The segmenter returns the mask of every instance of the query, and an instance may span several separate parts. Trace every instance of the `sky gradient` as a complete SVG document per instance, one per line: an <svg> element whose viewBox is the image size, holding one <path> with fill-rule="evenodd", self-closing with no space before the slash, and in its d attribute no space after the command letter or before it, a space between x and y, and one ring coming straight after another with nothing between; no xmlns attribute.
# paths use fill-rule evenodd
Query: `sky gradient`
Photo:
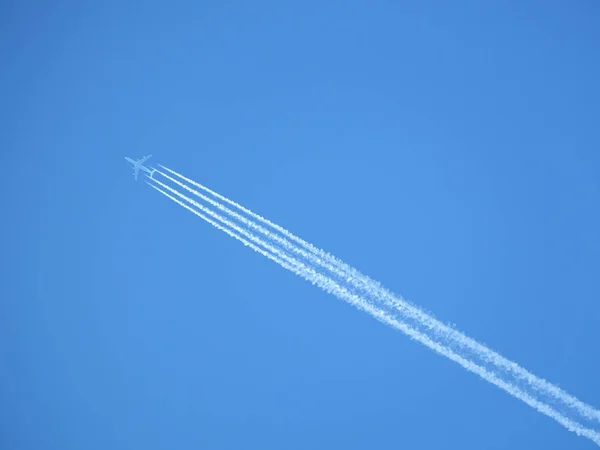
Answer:
<svg viewBox="0 0 600 450"><path fill-rule="evenodd" d="M0 8L1 154L4 216L0 327L0 448L13 450L220 449L590 449L595 447L503 392L240 245L134 179L124 158L153 154L153 159L239 202L348 262L402 296L592 405L600 408L599 307L600 289L600 136L597 123L600 116L600 7L589 1L520 3L339 1L309 2L100 2L95 5L4 2Z"/></svg>

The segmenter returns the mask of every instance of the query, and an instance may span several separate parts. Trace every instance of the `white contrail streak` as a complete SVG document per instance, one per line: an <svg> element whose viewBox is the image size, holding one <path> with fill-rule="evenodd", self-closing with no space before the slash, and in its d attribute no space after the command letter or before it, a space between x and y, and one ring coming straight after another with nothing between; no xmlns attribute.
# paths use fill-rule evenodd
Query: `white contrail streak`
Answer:
<svg viewBox="0 0 600 450"><path fill-rule="evenodd" d="M293 244L252 221L228 208L212 199L161 171L156 169L157 173L176 184L187 191L198 197L239 221L248 227L255 230L264 235L270 240L277 243L287 250L298 254L310 261L327 269L347 282L351 282L347 274L336 266L316 256L305 251Z"/></svg>
<svg viewBox="0 0 600 450"><path fill-rule="evenodd" d="M277 248L207 208L159 181L152 179L152 181L219 221L226 226L219 224L195 209L151 183L146 182L152 187L173 201L206 221L210 224L288 270L326 291L368 313L378 320L402 332L426 346L437 353L446 357L491 383L545 415L553 419L564 427L580 436L588 438L600 447L600 433L585 427L561 414L550 406L536 399L524 391L504 381L491 371L468 360L446 347L436 342L426 335L399 321L385 312L344 288L332 279L321 274ZM248 241L252 241L268 250L262 249Z"/></svg>
<svg viewBox="0 0 600 450"><path fill-rule="evenodd" d="M584 417L590 420L600 421L600 411L585 403L551 383L542 378L536 376L524 368L457 330L441 322L400 297L393 294L374 280L358 271L337 258L296 236L284 228L255 213L239 204L180 174L164 166L159 166L190 184L208 193L218 199L236 208L256 220L265 224L312 253L312 257L302 250L276 235L246 219L242 218L237 214L168 176L161 171L157 172L236 218L251 227L261 232L271 239L284 247L309 259L326 268L375 299L397 310L406 317L418 321L420 325L427 327L442 339L448 339L463 347L471 350L481 359L512 374L516 377L528 383L532 388L541 393L545 394L562 403Z"/></svg>

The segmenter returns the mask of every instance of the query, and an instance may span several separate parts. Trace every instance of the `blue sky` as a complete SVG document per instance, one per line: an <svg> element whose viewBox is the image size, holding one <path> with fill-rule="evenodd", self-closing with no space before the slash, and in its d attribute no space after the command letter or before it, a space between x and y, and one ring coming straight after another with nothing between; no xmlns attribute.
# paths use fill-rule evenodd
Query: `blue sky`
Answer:
<svg viewBox="0 0 600 450"><path fill-rule="evenodd" d="M2 195L4 207L0 344L0 447L8 449L362 449L587 449L595 446L441 357L257 255L134 179L123 157L148 155L257 211L360 269L393 290L594 406L600 406L598 302L600 295L600 133L599 7L592 2L454 2L314 1L294 2L66 2L62 4L5 2L0 8Z"/></svg>

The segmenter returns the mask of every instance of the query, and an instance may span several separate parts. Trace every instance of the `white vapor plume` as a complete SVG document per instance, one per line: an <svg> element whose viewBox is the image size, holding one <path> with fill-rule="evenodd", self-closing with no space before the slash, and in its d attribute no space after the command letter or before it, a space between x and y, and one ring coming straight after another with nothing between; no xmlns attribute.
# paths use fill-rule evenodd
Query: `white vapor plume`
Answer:
<svg viewBox="0 0 600 450"><path fill-rule="evenodd" d="M570 431L591 440L600 446L600 434L592 429L586 428L565 416L550 406L536 399L526 392L500 378L494 373L483 367L476 364L437 342L425 334L414 329L357 295L350 292L334 280L316 271L273 245L227 219L156 179L152 179L149 185L176 203L190 211L220 230L235 238L259 253L324 290L368 313L380 321L389 325L418 341L432 350L446 357L517 398L542 413L553 419ZM175 195L171 195L155 185L155 183Z"/></svg>
<svg viewBox="0 0 600 450"><path fill-rule="evenodd" d="M480 359L505 371L528 384L535 390L566 406L584 418L600 422L600 411L585 403L551 383L533 374L515 362L510 360L452 327L445 324L402 298L392 293L377 282L337 258L296 236L291 232L197 182L186 177L164 166L159 165L166 171L237 209L258 222L263 223L287 238L287 240L236 213L157 169L158 173L190 192L230 215L251 228L255 229L286 249L300 255L308 260L325 268L372 298L396 310L406 318L414 320L421 326L428 328L439 338L470 350ZM294 242L299 245L294 245L290 241Z"/></svg>

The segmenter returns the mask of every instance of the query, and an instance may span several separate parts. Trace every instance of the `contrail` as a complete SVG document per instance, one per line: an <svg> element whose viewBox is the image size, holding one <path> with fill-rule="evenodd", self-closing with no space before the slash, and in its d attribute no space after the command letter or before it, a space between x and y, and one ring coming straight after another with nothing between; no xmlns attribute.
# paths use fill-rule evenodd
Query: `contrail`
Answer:
<svg viewBox="0 0 600 450"><path fill-rule="evenodd" d="M168 175L160 170L156 169L157 173L176 184L185 190L202 199L213 206L241 222L248 227L255 230L264 235L270 240L277 243L287 250L298 254L306 259L327 269L345 281L352 282L347 278L347 274L336 266L316 256L305 251L293 244L243 216L233 211L225 206L206 196L196 190Z"/></svg>
<svg viewBox="0 0 600 450"><path fill-rule="evenodd" d="M180 182L158 170L157 172L220 209L228 213L245 224L261 232L287 249L295 252L331 271L375 299L397 310L406 317L414 320L433 331L439 338L451 340L461 347L469 349L484 361L508 372L517 378L528 383L534 390L549 396L565 405L583 417L600 422L600 411L585 403L544 379L536 376L519 365L457 330L441 322L405 300L393 294L374 280L358 271L337 258L296 236L284 228L255 213L239 204L180 174L164 166L158 165L179 178L243 212L254 219L270 227L312 253L312 257L296 246L233 212Z"/></svg>
<svg viewBox="0 0 600 450"><path fill-rule="evenodd" d="M522 390L500 379L497 375L465 358L448 348L436 342L426 335L412 328L339 285L336 281L321 274L277 248L235 224L156 179L151 180L225 225L221 225L148 181L149 185L173 201L206 221L210 224L288 270L326 291L368 313L378 320L402 332L426 346L437 353L446 357L491 383L545 415L553 419L564 427L580 436L588 438L600 447L600 433L585 427L563 415L550 406L536 399ZM264 247L267 251L250 242L251 241Z"/></svg>

